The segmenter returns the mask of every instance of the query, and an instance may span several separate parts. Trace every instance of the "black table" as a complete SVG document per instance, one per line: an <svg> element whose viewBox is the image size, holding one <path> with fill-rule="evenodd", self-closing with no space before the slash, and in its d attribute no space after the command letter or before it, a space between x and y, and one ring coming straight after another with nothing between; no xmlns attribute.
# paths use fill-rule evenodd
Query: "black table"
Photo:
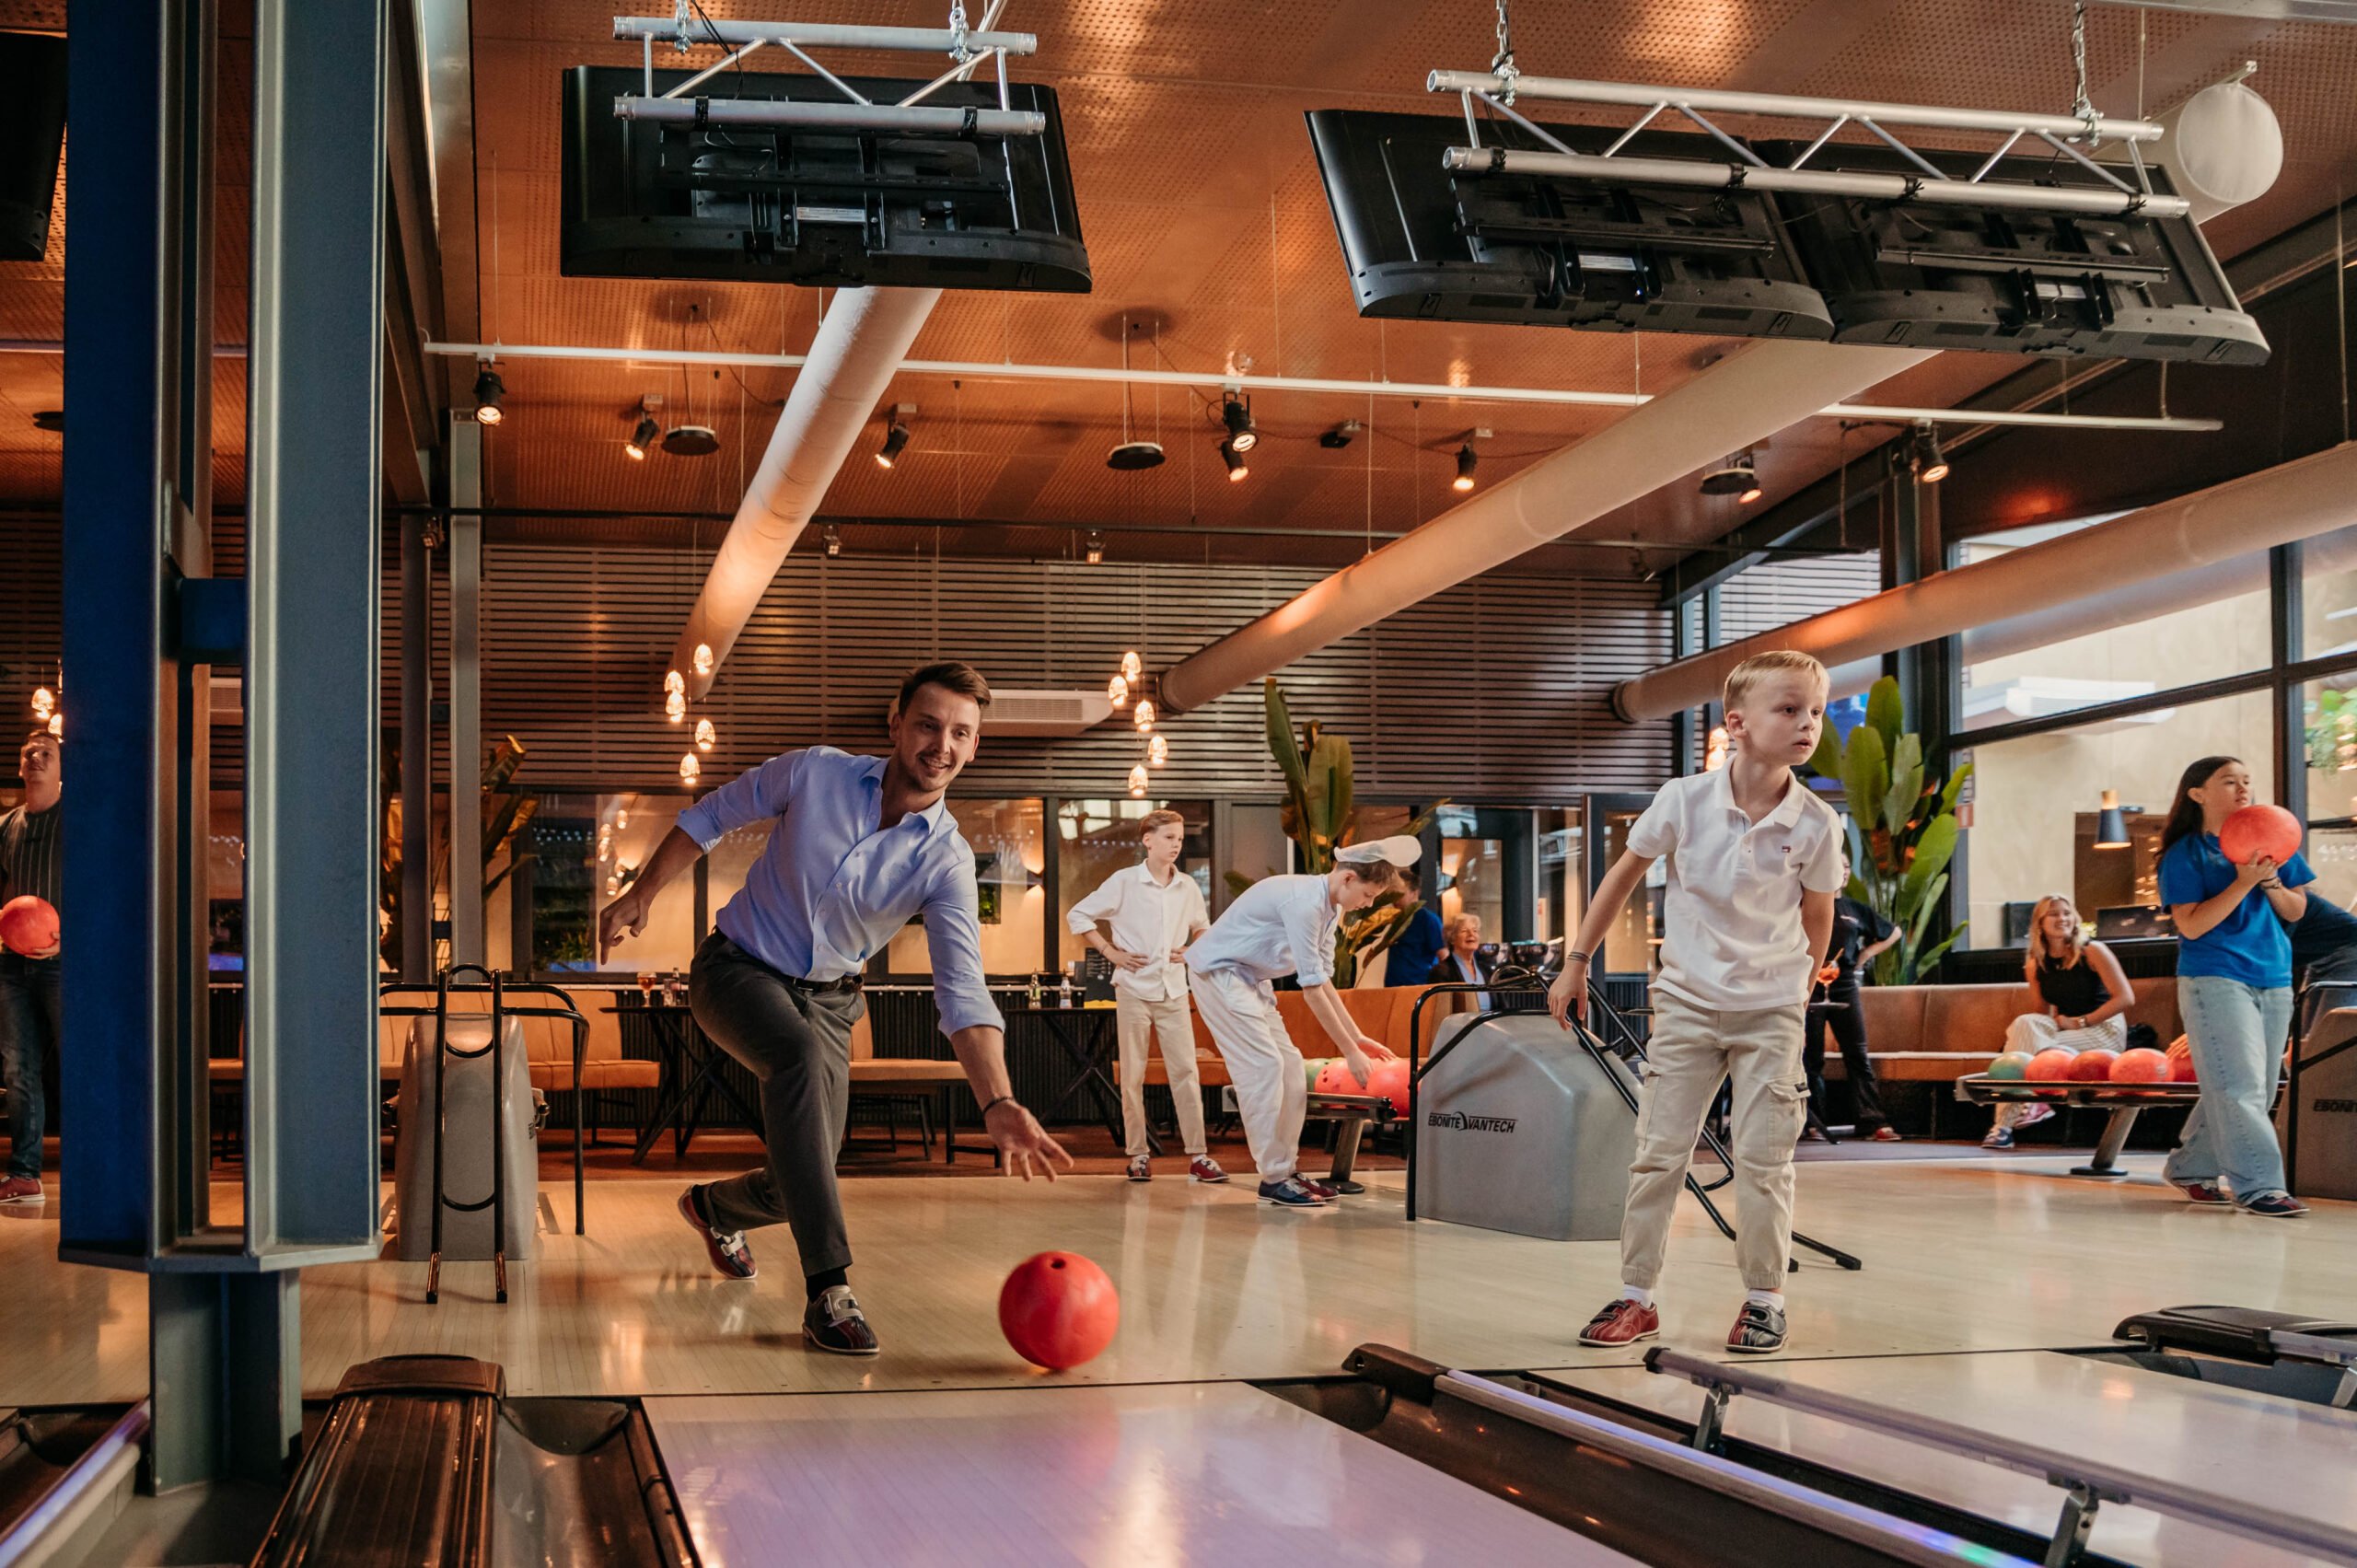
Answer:
<svg viewBox="0 0 2357 1568"><path fill-rule="evenodd" d="M662 1074L668 1087L659 1088L656 1109L642 1132L632 1157L633 1165L642 1165L668 1123L674 1132L675 1158L682 1157L699 1125L703 1106L711 1090L717 1087L737 1108L758 1136L763 1132L761 1114L717 1069L728 1059L695 1025L691 1007L668 1005L616 1006L609 1009L619 1016L642 1016L653 1024Z"/></svg>
<svg viewBox="0 0 2357 1568"><path fill-rule="evenodd" d="M1092 1098L1117 1146L1125 1146L1119 1086L1106 1067L1118 1052L1117 1010L1111 1007L1062 1007L1004 1003L1000 1010L1010 1019L1025 1016L1041 1019L1051 1037L1073 1062L1075 1071L1039 1119L1043 1126L1054 1123L1077 1094ZM1149 1126L1146 1132L1150 1154L1160 1155L1163 1148Z"/></svg>

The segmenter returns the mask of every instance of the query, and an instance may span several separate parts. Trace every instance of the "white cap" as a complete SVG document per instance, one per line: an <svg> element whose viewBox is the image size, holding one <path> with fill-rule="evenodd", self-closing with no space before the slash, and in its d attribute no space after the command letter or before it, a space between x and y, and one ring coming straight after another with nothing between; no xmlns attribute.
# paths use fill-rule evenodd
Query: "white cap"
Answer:
<svg viewBox="0 0 2357 1568"><path fill-rule="evenodd" d="M1422 844L1417 838L1406 835L1394 836L1340 847L1335 852L1336 860L1342 865L1367 864L1382 861L1395 866L1408 866L1418 863Z"/></svg>

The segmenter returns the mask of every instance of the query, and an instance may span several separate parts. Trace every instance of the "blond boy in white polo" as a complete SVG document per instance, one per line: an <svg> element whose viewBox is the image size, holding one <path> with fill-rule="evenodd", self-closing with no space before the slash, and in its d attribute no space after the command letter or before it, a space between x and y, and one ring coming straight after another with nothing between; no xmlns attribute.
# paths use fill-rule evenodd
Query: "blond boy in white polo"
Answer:
<svg viewBox="0 0 2357 1568"><path fill-rule="evenodd" d="M1658 1335L1661 1322L1655 1298L1673 1211L1701 1129L1722 1081L1733 1078L1737 1261L1747 1295L1726 1341L1731 1351L1763 1354L1785 1348L1784 1280L1791 1246L1794 1146L1805 1119L1804 1018L1815 975L1829 943L1841 878L1843 835L1839 817L1792 772L1817 747L1829 687L1825 668L1805 653L1775 652L1746 659L1728 676L1723 698L1731 754L1724 769L1668 782L1630 832L1627 850L1597 888L1549 1003L1559 1021L1585 1018L1589 958L1655 860L1668 856L1661 969L1653 984L1653 1020L1622 1235L1622 1290L1582 1330L1581 1343L1618 1347Z"/></svg>
<svg viewBox="0 0 2357 1568"><path fill-rule="evenodd" d="M1067 919L1070 931L1108 957L1114 968L1120 1090L1129 1180L1146 1181L1152 1174L1144 1093L1149 1041L1159 1047L1192 1180L1225 1182L1227 1175L1208 1154L1189 997L1185 948L1210 925L1207 906L1196 880L1177 869L1186 831L1179 813L1165 809L1150 812L1138 822L1144 854L1142 864L1117 872L1071 909Z"/></svg>

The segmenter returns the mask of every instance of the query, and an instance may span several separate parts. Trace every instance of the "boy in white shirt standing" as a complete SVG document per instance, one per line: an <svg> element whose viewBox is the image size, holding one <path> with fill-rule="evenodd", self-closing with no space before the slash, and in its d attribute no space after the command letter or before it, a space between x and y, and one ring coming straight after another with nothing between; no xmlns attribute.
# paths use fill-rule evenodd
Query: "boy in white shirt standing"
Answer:
<svg viewBox="0 0 2357 1568"><path fill-rule="evenodd" d="M1390 1059L1393 1051L1358 1028L1331 981L1334 946L1341 914L1364 909L1399 885L1422 851L1417 839L1402 835L1338 849L1330 873L1271 876L1248 888L1188 950L1194 1001L1228 1065L1263 1200L1285 1207L1322 1207L1336 1197L1335 1189L1299 1176L1296 1167L1307 1098L1303 1059L1284 1029L1271 982L1278 976L1294 974L1306 999L1362 1086L1367 1083L1371 1059Z"/></svg>
<svg viewBox="0 0 2357 1568"><path fill-rule="evenodd" d="M1784 1280L1791 1246L1794 1146L1805 1119L1804 1026L1806 1003L1832 931L1844 839L1839 817L1791 772L1816 750L1829 692L1827 670L1808 655L1782 650L1746 659L1727 678L1723 699L1732 754L1724 769L1668 782L1629 833L1628 849L1596 890L1549 1003L1559 1021L1585 1018L1590 956L1655 858L1669 855L1663 943L1622 1236L1622 1290L1580 1333L1582 1344L1618 1346L1657 1336L1661 1322L1654 1298L1672 1216L1703 1121L1723 1081L1733 1076L1737 1261L1747 1294L1726 1343L1735 1352L1767 1354L1785 1348Z"/></svg>
<svg viewBox="0 0 2357 1568"><path fill-rule="evenodd" d="M1119 871L1070 910L1067 925L1087 945L1104 953L1114 966L1120 1090L1129 1180L1148 1181L1152 1174L1144 1093L1149 1039L1159 1046L1192 1179L1218 1184L1228 1177L1207 1152L1202 1103L1190 1007L1186 949L1209 925L1207 907L1196 880L1176 869L1185 838L1184 819L1178 811L1153 810L1138 821L1145 858L1142 865Z"/></svg>

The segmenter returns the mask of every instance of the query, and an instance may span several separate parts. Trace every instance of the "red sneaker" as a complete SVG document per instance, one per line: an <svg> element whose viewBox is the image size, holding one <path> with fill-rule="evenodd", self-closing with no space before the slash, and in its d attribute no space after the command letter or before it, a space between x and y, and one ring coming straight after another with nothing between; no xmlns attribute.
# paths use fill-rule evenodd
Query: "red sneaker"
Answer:
<svg viewBox="0 0 2357 1568"><path fill-rule="evenodd" d="M2182 1181L2170 1179L2170 1184L2177 1190L2190 1202L2199 1205L2221 1206L2230 1204L2231 1199L2215 1182L2195 1180Z"/></svg>
<svg viewBox="0 0 2357 1568"><path fill-rule="evenodd" d="M1659 1336L1660 1323L1657 1307L1618 1296L1590 1320L1578 1337L1580 1344L1616 1348Z"/></svg>
<svg viewBox="0 0 2357 1568"><path fill-rule="evenodd" d="M37 1205L45 1203L45 1191L41 1181L37 1178L11 1177L0 1182L0 1204L23 1205Z"/></svg>

